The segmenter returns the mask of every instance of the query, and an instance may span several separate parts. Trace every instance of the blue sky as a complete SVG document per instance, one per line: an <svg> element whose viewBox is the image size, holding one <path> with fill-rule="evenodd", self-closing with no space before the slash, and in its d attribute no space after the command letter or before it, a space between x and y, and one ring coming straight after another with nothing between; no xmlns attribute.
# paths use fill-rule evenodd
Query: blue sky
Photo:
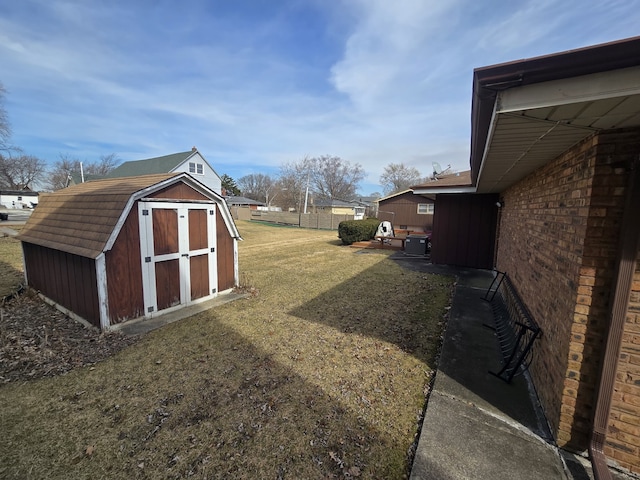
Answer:
<svg viewBox="0 0 640 480"><path fill-rule="evenodd" d="M308 156L333 155L363 166L368 175L359 188L362 195L381 190L378 181L385 165L402 162L428 176L435 161L461 171L469 168L471 87L473 68L640 35L640 0L487 1L467 0L226 0L124 0L24 0L0 2L0 81L7 90L5 105L13 131L12 141L29 153L54 164L61 154L89 162L115 152L124 162L188 150L195 145L219 174L225 173L236 179L251 173L277 174L280 165Z"/></svg>

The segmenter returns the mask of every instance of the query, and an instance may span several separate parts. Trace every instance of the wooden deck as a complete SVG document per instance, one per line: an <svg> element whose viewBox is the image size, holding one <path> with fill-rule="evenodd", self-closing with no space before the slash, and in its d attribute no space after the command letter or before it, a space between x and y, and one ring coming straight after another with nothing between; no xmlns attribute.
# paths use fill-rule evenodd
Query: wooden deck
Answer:
<svg viewBox="0 0 640 480"><path fill-rule="evenodd" d="M355 242L349 246L354 248L379 249L383 249L400 251L404 250L404 238L397 238L375 239L367 241Z"/></svg>

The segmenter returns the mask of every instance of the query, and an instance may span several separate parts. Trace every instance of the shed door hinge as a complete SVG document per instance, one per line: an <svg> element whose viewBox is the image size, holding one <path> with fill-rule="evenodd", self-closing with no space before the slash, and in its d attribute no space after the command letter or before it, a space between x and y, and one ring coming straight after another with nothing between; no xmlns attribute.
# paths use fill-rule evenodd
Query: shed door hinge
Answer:
<svg viewBox="0 0 640 480"><path fill-rule="evenodd" d="M151 257L145 257L145 263L150 263L151 261Z"/></svg>
<svg viewBox="0 0 640 480"><path fill-rule="evenodd" d="M142 211L142 215L144 216L148 216L149 214L149 210L147 209L143 209Z"/></svg>

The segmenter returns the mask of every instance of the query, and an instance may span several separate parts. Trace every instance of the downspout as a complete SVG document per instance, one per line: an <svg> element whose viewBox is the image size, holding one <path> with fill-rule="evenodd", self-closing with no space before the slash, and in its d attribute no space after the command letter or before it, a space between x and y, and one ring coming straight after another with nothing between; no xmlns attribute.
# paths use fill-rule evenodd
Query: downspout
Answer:
<svg viewBox="0 0 640 480"><path fill-rule="evenodd" d="M612 295L612 303L609 315L609 329L602 364L599 389L596 401L589 451L594 474L596 480L608 480L612 479L607 463L604 449L613 394L617 367L626 316L635 268L638 249L640 245L640 224L637 220L637 215L640 210L640 157L631 164L629 176L626 202L623 214L614 288Z"/></svg>

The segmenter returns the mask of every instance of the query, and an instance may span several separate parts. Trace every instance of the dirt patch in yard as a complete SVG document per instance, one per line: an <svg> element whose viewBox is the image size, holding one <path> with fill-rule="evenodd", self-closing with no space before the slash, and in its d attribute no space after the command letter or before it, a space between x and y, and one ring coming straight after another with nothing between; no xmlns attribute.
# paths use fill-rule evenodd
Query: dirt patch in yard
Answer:
<svg viewBox="0 0 640 480"><path fill-rule="evenodd" d="M42 301L30 292L14 298L0 308L0 384L11 382L30 380L63 374L77 367L90 366L137 342L137 337L128 337L119 333L100 333L97 329L87 328Z"/></svg>

